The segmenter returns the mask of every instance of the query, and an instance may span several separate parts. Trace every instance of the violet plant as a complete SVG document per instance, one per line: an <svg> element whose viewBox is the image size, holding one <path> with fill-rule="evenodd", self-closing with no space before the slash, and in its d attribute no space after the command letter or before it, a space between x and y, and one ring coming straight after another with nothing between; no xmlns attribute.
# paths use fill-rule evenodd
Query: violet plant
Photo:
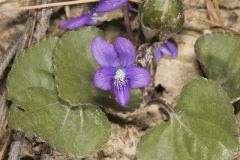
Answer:
<svg viewBox="0 0 240 160"><path fill-rule="evenodd" d="M116 38L112 44L103 38L104 32L93 26L101 22L101 14L121 7L129 1L125 0L100 0L99 4L82 16L62 23L61 28L68 29L81 28L73 31L69 31L61 37L47 38L28 49L18 56L9 75L7 82L8 97L12 102L9 117L9 126L14 129L18 129L38 135L46 142L58 150L72 156L73 155L84 157L102 149L108 141L111 134L111 120L106 116L106 112L112 116L127 115L125 108L139 109L143 113L147 113L141 121L146 121L146 125L139 125L142 133L146 133L141 138L137 147L136 158L143 160L155 160L159 159L170 160L174 159L179 160L192 159L211 160L225 160L230 158L238 143L237 134L231 100L239 99L239 68L238 63L239 36L222 34L200 38L196 45L196 51L201 62L206 68L212 80L201 78L190 81L183 89L176 103L176 111L171 106L163 102L154 91L154 83L152 83L155 72L156 62L161 60L164 55L174 57L178 55L178 50L176 45L167 40L181 29L183 22L183 8L180 0L146 0L141 9L140 16L141 30L145 37L142 42L153 42L153 38L162 37L157 40L164 44L160 46L151 45L145 52L151 52L156 61L149 60L145 68L137 66L136 62L137 52L133 44L128 39L121 37ZM152 127L144 118L153 115L143 111L151 104L158 106L157 111L164 110L169 116L169 121L146 131L147 127ZM152 85L139 94L134 93L131 89L143 88ZM139 107L143 98L148 99L146 107ZM230 44L227 48L221 48L223 43ZM222 77L228 80L223 84L216 84L223 81ZM113 91L115 99L109 93L104 91ZM135 125L135 119L131 119L132 125ZM223 70L230 72L227 77ZM111 107L111 112L106 108ZM91 27L81 27L88 25Z"/></svg>
<svg viewBox="0 0 240 160"><path fill-rule="evenodd" d="M100 69L95 73L93 81L95 86L100 89L105 90L111 90L113 91L117 101L121 106L126 106L130 99L130 89L142 88L151 84L151 77L149 73L146 69L141 67L137 67L135 64L136 55L136 51L132 43L128 39L120 37L116 38L113 45L109 43L103 39L98 37L93 40L91 49L93 56L96 61L100 66Z"/></svg>

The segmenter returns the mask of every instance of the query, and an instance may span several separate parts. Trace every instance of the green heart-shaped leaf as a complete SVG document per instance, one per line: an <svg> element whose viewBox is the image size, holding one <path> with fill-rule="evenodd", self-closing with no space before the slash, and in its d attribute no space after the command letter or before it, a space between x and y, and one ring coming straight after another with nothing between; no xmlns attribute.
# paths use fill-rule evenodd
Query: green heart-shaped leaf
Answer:
<svg viewBox="0 0 240 160"><path fill-rule="evenodd" d="M43 138L46 142L55 147L60 151L70 154L81 156L97 151L102 146L103 146L108 139L110 130L110 125L104 113L100 109L95 107L92 105L83 104L77 107L71 107L57 97L57 93L55 89L52 61L52 53L58 38L50 38L42 41L26 51L26 53L20 55L17 59L9 75L7 85L9 98L13 101L14 105L21 107L11 107L9 119L11 128L19 129L36 134ZM81 43L81 39L80 41L77 43Z"/></svg>
<svg viewBox="0 0 240 160"><path fill-rule="evenodd" d="M73 31L69 32L62 37L59 41L54 52L54 62L55 74L59 96L73 106L86 103L90 103L95 105L107 107L117 108L120 110L131 110L139 106L140 102L140 91L138 90L132 92L132 96L131 101L128 106L123 108L119 106L116 102L114 97L111 92L107 92L99 90L94 87L92 82L92 78L95 72L99 67L93 58L90 50L91 46L92 39L97 36L102 36L102 32L94 27L85 27L77 31Z"/></svg>
<svg viewBox="0 0 240 160"><path fill-rule="evenodd" d="M183 89L181 95L178 100L176 110L177 108L177 114L172 113L170 121L164 124L149 130L142 138L139 144L137 156L140 160L157 160L159 159L170 160L226 160L231 159L232 154L238 144L237 130L235 124L233 108L227 95L215 82L204 79L199 79L189 82Z"/></svg>
<svg viewBox="0 0 240 160"><path fill-rule="evenodd" d="M52 59L52 52L58 40L58 38L54 37L56 38L50 38L42 40L39 44L36 44L32 47L23 52L17 59L11 70L8 77L7 84L7 90L8 96L14 103L18 103L16 101L16 96L18 96L19 95L21 91L23 91L28 88L34 87L45 88L54 91L55 89L54 78L52 72L53 74Z"/></svg>
<svg viewBox="0 0 240 160"><path fill-rule="evenodd" d="M31 133L36 134L42 138L48 143L62 152L72 155L83 156L95 152L103 146L107 141L110 134L110 123L105 115L100 108L93 106L89 105L85 105L73 108L67 106L60 103L54 91L51 91L46 89L34 88L30 88L20 93L17 98L20 100L23 107L22 106L20 110L18 107L11 106L10 111L10 117L9 119L10 123L10 127L26 131Z"/></svg>
<svg viewBox="0 0 240 160"><path fill-rule="evenodd" d="M236 35L232 35L220 33L215 34L210 34L202 36L197 41L195 45L195 51L199 60L207 74L209 78L217 81L225 90L228 94L231 99L234 100L238 99L240 96L240 64L239 66L240 60L240 36Z"/></svg>

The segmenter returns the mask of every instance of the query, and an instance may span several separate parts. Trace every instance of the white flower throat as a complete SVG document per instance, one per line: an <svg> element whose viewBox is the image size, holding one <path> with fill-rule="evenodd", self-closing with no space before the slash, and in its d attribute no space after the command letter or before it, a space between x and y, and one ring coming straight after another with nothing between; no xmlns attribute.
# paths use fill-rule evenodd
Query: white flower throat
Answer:
<svg viewBox="0 0 240 160"><path fill-rule="evenodd" d="M114 79L113 77L113 82L114 86L115 86L119 89L121 89L125 87L126 87L127 83L125 71L124 73L123 69L118 69L115 74Z"/></svg>

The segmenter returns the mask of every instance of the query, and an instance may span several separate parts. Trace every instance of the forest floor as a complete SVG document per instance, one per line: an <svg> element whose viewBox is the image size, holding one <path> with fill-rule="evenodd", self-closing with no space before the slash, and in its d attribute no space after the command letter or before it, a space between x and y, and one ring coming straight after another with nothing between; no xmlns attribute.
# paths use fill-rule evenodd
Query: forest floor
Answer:
<svg viewBox="0 0 240 160"><path fill-rule="evenodd" d="M31 5L30 0L19 1L13 0L2 2L0 1L0 73L1 82L0 112L0 159L5 159L7 156L10 160L25 159L55 159L59 160L72 159L81 159L76 157L69 157L58 152L43 143L38 137L19 132L6 130L8 122L7 118L9 102L6 100L5 81L13 58L18 52L36 42L43 37L51 35L62 35L64 31L59 29L60 23L67 18L74 17L79 15L90 6L86 4L63 7L57 7L53 9L34 10L19 12L14 11L11 9L24 5ZM203 73L196 59L194 51L194 45L197 38L206 33L216 32L214 31L229 32L235 34L240 34L240 0L182 0L184 6L185 20L184 26L182 31L172 38L178 44L179 50L179 56L173 59L165 58L158 64L155 82L158 86L159 97L163 98L166 102L174 106L183 86L192 79L203 75ZM111 136L108 142L108 147L89 157L83 158L86 160L131 160L135 159L137 145L141 136L145 133L146 129L150 128L164 122L165 117L156 105L152 105L146 108L140 108L132 113L116 114L122 120L116 121L112 124ZM116 12L108 18L114 20L99 26L107 32L108 39L112 39L117 36L122 35L128 36L121 18L123 16L120 12ZM131 26L135 32L139 27L138 15L131 15ZM238 113L238 106L236 103L236 121L240 120L240 113ZM46 14L51 14L50 25L48 21ZM39 27L41 23L47 26Z"/></svg>

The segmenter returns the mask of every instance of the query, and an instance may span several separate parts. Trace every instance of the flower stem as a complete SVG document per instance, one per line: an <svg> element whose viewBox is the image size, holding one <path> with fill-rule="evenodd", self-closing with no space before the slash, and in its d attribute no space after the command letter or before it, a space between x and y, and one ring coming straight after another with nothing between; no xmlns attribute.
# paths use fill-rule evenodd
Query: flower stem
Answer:
<svg viewBox="0 0 240 160"><path fill-rule="evenodd" d="M124 21L128 35L130 40L134 43L134 38L132 30L130 23L129 14L128 4L126 4L125 6L124 4L123 11L124 17Z"/></svg>
<svg viewBox="0 0 240 160"><path fill-rule="evenodd" d="M161 109L165 112L166 112L170 119L174 114L175 113L173 107L165 102L165 101L159 98L155 98L157 99L154 99L147 104L148 105L154 104L158 105L160 109Z"/></svg>

